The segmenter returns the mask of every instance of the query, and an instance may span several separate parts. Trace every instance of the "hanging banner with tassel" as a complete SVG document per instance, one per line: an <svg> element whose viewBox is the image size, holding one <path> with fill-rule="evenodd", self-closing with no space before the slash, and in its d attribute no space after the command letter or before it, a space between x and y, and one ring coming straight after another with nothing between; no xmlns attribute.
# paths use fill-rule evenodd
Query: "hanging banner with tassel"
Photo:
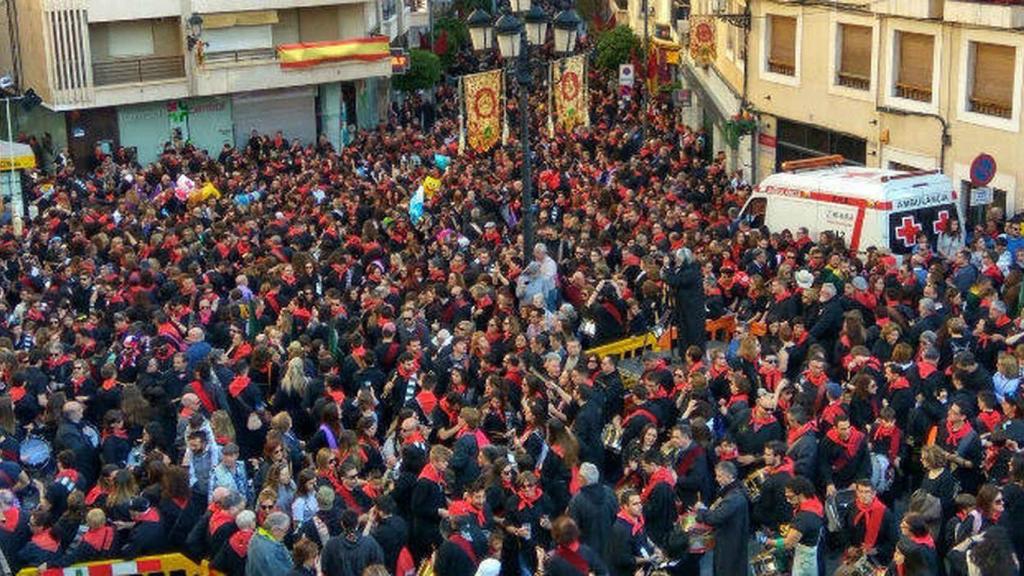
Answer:
<svg viewBox="0 0 1024 576"><path fill-rule="evenodd" d="M581 125L589 125L589 114L587 103L586 54L582 54L565 58L553 64L553 70L556 77L552 84L555 117L557 126L563 130L570 131Z"/></svg>
<svg viewBox="0 0 1024 576"><path fill-rule="evenodd" d="M502 133L501 99L502 91L502 73L500 69L482 73L467 75L462 78L466 121L467 142L472 149L478 152L487 151L497 143Z"/></svg>

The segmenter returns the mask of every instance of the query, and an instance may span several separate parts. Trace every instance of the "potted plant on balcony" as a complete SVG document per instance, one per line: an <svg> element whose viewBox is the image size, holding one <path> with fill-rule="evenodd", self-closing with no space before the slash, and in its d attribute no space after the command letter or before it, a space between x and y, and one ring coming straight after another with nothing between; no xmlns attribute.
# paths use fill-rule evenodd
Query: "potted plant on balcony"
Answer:
<svg viewBox="0 0 1024 576"><path fill-rule="evenodd" d="M732 148L736 148L741 137L753 134L756 130L758 125L756 117L749 110L744 110L739 113L732 115L725 123L723 132L727 141Z"/></svg>

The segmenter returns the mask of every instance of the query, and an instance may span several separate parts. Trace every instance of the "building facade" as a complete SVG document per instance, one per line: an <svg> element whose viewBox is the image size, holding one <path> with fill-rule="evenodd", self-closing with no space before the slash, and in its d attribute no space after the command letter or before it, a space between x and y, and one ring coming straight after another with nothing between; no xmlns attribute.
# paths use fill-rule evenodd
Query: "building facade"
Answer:
<svg viewBox="0 0 1024 576"><path fill-rule="evenodd" d="M717 56L707 66L688 60L689 77L706 111L711 103L724 116L746 108L758 117L757 130L728 152L739 168L750 162L757 179L777 170L782 161L838 153L852 163L884 168L942 170L954 181L970 223L983 217L986 206L971 206L971 163L983 153L995 158L997 170L989 185L993 189L992 204L1012 214L1024 208L1024 166L1024 136L1021 124L1024 65L1024 1L979 2L956 0L878 0L865 4L782 2L754 0L746 6L736 0L699 0L693 13L715 17ZM720 17L725 14L749 14L749 31Z"/></svg>
<svg viewBox="0 0 1024 576"><path fill-rule="evenodd" d="M225 143L243 145L253 130L310 142L322 134L339 146L347 126L374 127L386 113L391 71L390 57L366 57L370 50L387 54L389 42L404 34L411 12L400 0L185 0L181 3L155 0L15 0L20 89L32 88L43 98L43 109L19 124L22 132L50 131L56 143L65 141L76 159L87 159L98 145L104 148L120 145L133 148L143 165L157 158L165 142L185 139L216 154Z"/></svg>

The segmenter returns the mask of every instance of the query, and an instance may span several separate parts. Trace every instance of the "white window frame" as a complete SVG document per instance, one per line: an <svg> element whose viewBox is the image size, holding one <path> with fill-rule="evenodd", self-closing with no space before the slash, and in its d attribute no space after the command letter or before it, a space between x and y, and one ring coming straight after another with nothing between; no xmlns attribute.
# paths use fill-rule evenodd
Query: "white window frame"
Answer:
<svg viewBox="0 0 1024 576"><path fill-rule="evenodd" d="M828 91L832 94L868 102L874 102L878 83L878 68L880 45L880 39L879 26L874 18L836 12L832 12L830 18L829 69L829 76ZM842 57L840 27L845 24L871 28L871 61L869 86L867 90L859 90L838 84L838 74Z"/></svg>
<svg viewBox="0 0 1024 576"><path fill-rule="evenodd" d="M1022 101L1022 83L1024 83L1024 68L1021 64L1024 59L1024 42L1015 35L1002 35L989 30L982 31L965 29L961 34L957 98L957 119L974 125L1016 133L1020 132ZM981 43L1015 47L1012 109L1010 118L1003 118L971 111L969 97L973 85L974 57L973 43Z"/></svg>
<svg viewBox="0 0 1024 576"><path fill-rule="evenodd" d="M761 42L759 59L759 75L761 79L770 82L791 86L799 86L801 78L802 42L802 11L799 7L793 8L773 5L770 9L765 10L760 20L763 28L761 36ZM768 60L770 55L771 43L770 16L793 17L796 21L794 43L794 76L789 76L768 71Z"/></svg>
<svg viewBox="0 0 1024 576"><path fill-rule="evenodd" d="M885 146L882 150L882 160L881 167L887 170L891 162L917 167L920 170L934 170L939 168L939 162L936 157L895 147Z"/></svg>
<svg viewBox="0 0 1024 576"><path fill-rule="evenodd" d="M892 23L887 33L886 72L884 80L883 101L889 106L909 111L938 114L941 97L943 38L940 28L942 24L908 22ZM933 37L932 96L930 103L895 96L895 85L898 79L899 65L898 59L899 53L898 35L902 32L929 35Z"/></svg>

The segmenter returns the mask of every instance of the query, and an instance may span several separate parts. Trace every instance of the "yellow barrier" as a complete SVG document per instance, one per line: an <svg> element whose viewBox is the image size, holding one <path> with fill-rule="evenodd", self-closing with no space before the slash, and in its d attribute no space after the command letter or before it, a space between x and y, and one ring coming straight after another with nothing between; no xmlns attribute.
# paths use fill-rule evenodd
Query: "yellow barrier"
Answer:
<svg viewBox="0 0 1024 576"><path fill-rule="evenodd" d="M648 333L629 337L614 342L589 349L585 353L589 355L594 355L599 357L608 356L615 356L621 359L634 357L645 350L650 349L654 351L660 351L664 349L659 343L659 338L652 331Z"/></svg>
<svg viewBox="0 0 1024 576"><path fill-rule="evenodd" d="M37 568L26 568L19 571L17 576L129 576L139 574L143 575L156 573L169 574L174 573L178 576L222 576L220 572L210 568L206 559L199 564L192 561L184 555L176 553L142 557L132 560L115 559L78 564L64 568L48 568L41 571Z"/></svg>

